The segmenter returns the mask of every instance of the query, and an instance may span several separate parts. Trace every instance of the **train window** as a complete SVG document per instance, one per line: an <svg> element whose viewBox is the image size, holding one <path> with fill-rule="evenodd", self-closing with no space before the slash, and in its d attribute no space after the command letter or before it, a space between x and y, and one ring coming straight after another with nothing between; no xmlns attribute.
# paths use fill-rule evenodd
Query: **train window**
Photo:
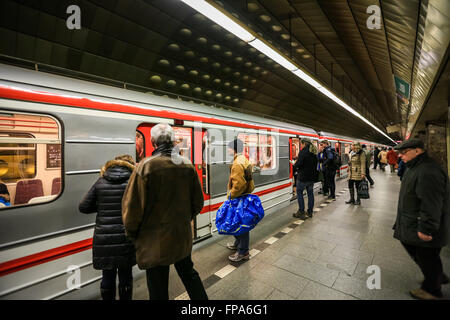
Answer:
<svg viewBox="0 0 450 320"><path fill-rule="evenodd" d="M276 168L275 144L275 140L273 136L262 135L254 134L247 134L241 133L237 136L244 143L244 147L243 154L248 158L250 163L254 166L257 166L261 168L261 170L268 170Z"/></svg>
<svg viewBox="0 0 450 320"><path fill-rule="evenodd" d="M52 201L61 192L61 174L62 164L60 130L60 126L53 118L39 115L8 113L0 112L0 209L15 206Z"/></svg>
<svg viewBox="0 0 450 320"><path fill-rule="evenodd" d="M275 148L275 139L273 136L259 135L259 146L260 154L259 161L261 169L262 170L268 170L275 169L276 167L276 157L274 156Z"/></svg>
<svg viewBox="0 0 450 320"><path fill-rule="evenodd" d="M298 154L300 151L300 139L298 138L292 138L292 158L295 160L297 160L298 156Z"/></svg>
<svg viewBox="0 0 450 320"><path fill-rule="evenodd" d="M248 158L250 163L254 166L258 166L258 135L254 134L239 134L238 138L244 143L244 147L243 154Z"/></svg>
<svg viewBox="0 0 450 320"><path fill-rule="evenodd" d="M136 130L136 162L140 162L145 156L145 139L143 134L138 130Z"/></svg>
<svg viewBox="0 0 450 320"><path fill-rule="evenodd" d="M343 144L342 160L342 164L348 164L349 162L349 155L351 151L351 144Z"/></svg>
<svg viewBox="0 0 450 320"><path fill-rule="evenodd" d="M178 127L173 127L173 129L175 137L175 147L179 149L179 151L180 155L192 161L192 129L190 128Z"/></svg>

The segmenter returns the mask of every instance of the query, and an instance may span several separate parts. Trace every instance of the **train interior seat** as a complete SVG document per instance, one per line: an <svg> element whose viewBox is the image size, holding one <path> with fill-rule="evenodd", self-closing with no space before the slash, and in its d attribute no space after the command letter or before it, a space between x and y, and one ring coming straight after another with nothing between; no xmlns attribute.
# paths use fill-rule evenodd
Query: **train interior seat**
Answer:
<svg viewBox="0 0 450 320"><path fill-rule="evenodd" d="M52 186L51 195L56 195L60 193L61 187L61 179L59 176L58 178L54 178L52 182Z"/></svg>
<svg viewBox="0 0 450 320"><path fill-rule="evenodd" d="M16 193L14 201L14 205L26 204L31 199L36 197L40 197L44 196L42 181L39 179L32 179L28 180L22 180L18 181L16 188Z"/></svg>
<svg viewBox="0 0 450 320"><path fill-rule="evenodd" d="M52 195L36 197L31 198L28 202L28 204L32 204L45 202L49 202L55 198L56 198L59 191L58 192L58 193L54 195Z"/></svg>

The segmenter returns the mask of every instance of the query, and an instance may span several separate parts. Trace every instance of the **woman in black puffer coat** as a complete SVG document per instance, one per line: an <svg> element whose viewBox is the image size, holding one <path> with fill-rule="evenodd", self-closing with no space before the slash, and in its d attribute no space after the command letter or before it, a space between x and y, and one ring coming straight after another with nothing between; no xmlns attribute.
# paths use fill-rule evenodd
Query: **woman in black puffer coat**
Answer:
<svg viewBox="0 0 450 320"><path fill-rule="evenodd" d="M96 182L91 188L79 205L79 211L83 213L92 213L97 212L96 222L93 239L93 267L98 270L102 270L103 274L101 285L101 295L104 300L115 300L116 292L116 275L118 272L119 280L119 295L121 300L131 300L132 296L132 287L133 283L132 268L136 263L136 258L134 245L127 239L122 219L122 198L129 179L135 167L135 163L132 157L128 155L115 157L115 160L108 161L101 170L100 178Z"/></svg>

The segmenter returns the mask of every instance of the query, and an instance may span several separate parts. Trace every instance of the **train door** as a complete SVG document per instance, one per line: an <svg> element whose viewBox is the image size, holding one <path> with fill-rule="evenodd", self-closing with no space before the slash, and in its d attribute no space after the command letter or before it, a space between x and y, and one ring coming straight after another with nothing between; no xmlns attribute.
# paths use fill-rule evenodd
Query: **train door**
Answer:
<svg viewBox="0 0 450 320"><path fill-rule="evenodd" d="M196 217L196 239L211 235L214 230L216 230L215 223L213 223L210 211L210 172L209 168L210 160L210 148L206 128L201 130L195 130L194 134L195 144L195 165L202 187L204 199L204 207L200 214Z"/></svg>
<svg viewBox="0 0 450 320"><path fill-rule="evenodd" d="M202 166L202 138L203 136L201 131L197 132L197 130L194 131L192 127L185 127L181 125L177 126L172 126L175 138L175 146L177 146L181 155L191 161L194 165L202 185L204 185L204 176ZM156 124L141 124L136 131L136 157L137 161L141 160L152 155L154 148L151 142L151 129ZM192 222L192 231L194 239L198 237L197 230L202 227L198 225L198 218ZM205 200L204 207L209 207L209 203Z"/></svg>

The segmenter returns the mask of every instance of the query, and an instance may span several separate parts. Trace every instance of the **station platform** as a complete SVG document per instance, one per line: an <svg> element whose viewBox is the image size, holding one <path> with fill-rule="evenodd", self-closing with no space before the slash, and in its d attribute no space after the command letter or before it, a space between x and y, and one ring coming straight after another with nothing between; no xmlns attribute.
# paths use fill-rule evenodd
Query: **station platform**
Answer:
<svg viewBox="0 0 450 320"><path fill-rule="evenodd" d="M409 290L419 288L422 274L403 248L398 240L394 239L392 227L395 222L400 181L396 173L392 174L388 171L370 170L376 185L370 189L370 200L362 200L361 206L348 205L344 203L349 197L346 179L338 180L336 186L336 201L328 202L324 196L316 194L315 213L314 217L304 221L291 217L299 209L296 201L289 206L264 218L250 234L251 259L245 262L237 263L230 262L227 257L234 252L226 248L227 242L233 241L233 237L216 234L211 238L195 245L192 255L195 269L199 272L210 299L231 300L344 300L351 299L410 300ZM189 298L173 266L170 268L169 293L170 299L185 300ZM366 283L371 273L366 272L369 265L379 266L381 273L381 289L369 289ZM145 273L134 281L134 300L147 300L148 296ZM450 247L445 247L441 254L445 272L450 275ZM442 289L445 299L450 299L450 285L444 285Z"/></svg>

